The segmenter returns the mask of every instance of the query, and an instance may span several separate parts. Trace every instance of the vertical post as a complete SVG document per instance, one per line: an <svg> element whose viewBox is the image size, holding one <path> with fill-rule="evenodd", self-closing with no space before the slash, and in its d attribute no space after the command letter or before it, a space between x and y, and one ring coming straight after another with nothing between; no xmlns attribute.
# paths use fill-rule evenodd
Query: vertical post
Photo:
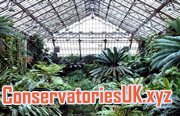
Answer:
<svg viewBox="0 0 180 116"><path fill-rule="evenodd" d="M108 48L107 47L107 39L105 39L104 42L104 49Z"/></svg>
<svg viewBox="0 0 180 116"><path fill-rule="evenodd" d="M25 53L24 51L24 57L23 59L24 69L28 68L27 67L27 42L28 36L26 36L24 42L24 49Z"/></svg>
<svg viewBox="0 0 180 116"><path fill-rule="evenodd" d="M83 41L79 39L78 41L79 43L79 49L80 57L80 61L82 59L81 48L81 41Z"/></svg>
<svg viewBox="0 0 180 116"><path fill-rule="evenodd" d="M55 46L55 39L53 37L52 41L54 48Z"/></svg>
<svg viewBox="0 0 180 116"><path fill-rule="evenodd" d="M130 49L131 49L134 36L134 34L132 34L130 38L130 46L129 44Z"/></svg>
<svg viewBox="0 0 180 116"><path fill-rule="evenodd" d="M15 42L16 50L16 54L15 61L16 59L15 64L18 68L20 67L19 54L19 43L20 43L18 39L15 40L16 44Z"/></svg>

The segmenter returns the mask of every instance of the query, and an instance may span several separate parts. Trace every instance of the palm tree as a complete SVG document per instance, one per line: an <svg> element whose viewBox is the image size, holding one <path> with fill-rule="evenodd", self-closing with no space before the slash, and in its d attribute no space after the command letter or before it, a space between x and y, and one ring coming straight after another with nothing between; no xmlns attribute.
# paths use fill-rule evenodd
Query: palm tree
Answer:
<svg viewBox="0 0 180 116"><path fill-rule="evenodd" d="M178 66L180 63L180 36L172 37L174 36L166 36L164 37L155 41L158 42L155 45L155 47L159 49L159 52L158 52L152 57L153 61L151 63L152 69L161 69L162 67L162 72L163 72L167 69L173 66Z"/></svg>
<svg viewBox="0 0 180 116"><path fill-rule="evenodd" d="M97 61L100 65L101 63L101 67L98 68L91 71L90 72L91 76L93 76L96 81L96 82L100 82L104 80L106 80L106 79L111 77L117 79L115 80L120 81L120 77L122 77L127 74L132 74L132 73L125 65L124 66L122 62L125 57L126 57L125 52L127 50L123 49L119 49L119 50L115 47L114 46L113 50L112 50L108 48L102 51L102 53L96 56L96 60L94 61Z"/></svg>

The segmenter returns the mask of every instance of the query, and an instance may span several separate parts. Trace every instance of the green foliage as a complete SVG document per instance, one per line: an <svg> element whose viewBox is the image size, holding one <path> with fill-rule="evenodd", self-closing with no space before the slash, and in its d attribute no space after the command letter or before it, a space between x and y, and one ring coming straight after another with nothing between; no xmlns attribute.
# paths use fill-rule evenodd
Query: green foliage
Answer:
<svg viewBox="0 0 180 116"><path fill-rule="evenodd" d="M146 56L147 57L141 57L140 55L137 55L133 56L128 56L130 57L128 61L126 61L126 62L132 71L133 73L133 77L147 77L150 73L151 75L151 69L150 64L151 60L150 58Z"/></svg>
<svg viewBox="0 0 180 116"><path fill-rule="evenodd" d="M42 83L38 85L40 86L36 89L41 88L48 88L48 90L54 91L52 90L61 91L73 90L73 87L70 85L66 83L65 83L63 79L59 77L53 77L52 80L51 84L47 83Z"/></svg>
<svg viewBox="0 0 180 116"><path fill-rule="evenodd" d="M11 36L15 34L13 27L12 28L13 24L12 21L5 17L2 17L1 15L0 20L0 36L4 36L3 35L7 36Z"/></svg>
<svg viewBox="0 0 180 116"><path fill-rule="evenodd" d="M138 107L141 107L141 105L136 105L137 104L133 105L105 105L102 107L102 111L97 112L97 115L104 116L146 116L147 114L147 112L145 111L138 110Z"/></svg>
<svg viewBox="0 0 180 116"><path fill-rule="evenodd" d="M16 83L17 81L21 80L21 76L22 77L19 73L18 69L16 67L12 67L0 73L0 87L1 89L3 85L12 85Z"/></svg>
<svg viewBox="0 0 180 116"><path fill-rule="evenodd" d="M13 23L8 19L5 17L0 17L0 72L5 70L5 69L10 67L15 66L18 68L22 68L22 60L23 46L23 42L24 36L20 33L16 31L13 27Z"/></svg>
<svg viewBox="0 0 180 116"><path fill-rule="evenodd" d="M180 69L176 67L172 67L172 68L167 69L162 76L168 79L171 83L172 88L170 88L174 91L172 92L179 97L180 97L180 78L179 80L180 74L180 70L179 72Z"/></svg>
<svg viewBox="0 0 180 116"><path fill-rule="evenodd" d="M51 52L53 53L51 53L48 55L46 57L47 62L52 62L53 63L60 64L61 59L58 57L57 53ZM45 59L45 58L44 57L44 59Z"/></svg>
<svg viewBox="0 0 180 116"><path fill-rule="evenodd" d="M42 62L41 62L35 66L39 69L41 69L39 71L43 74L47 76L48 82L51 83L51 79L53 75L58 74L56 73L61 72L64 66L62 65L52 64L48 65Z"/></svg>
<svg viewBox="0 0 180 116"><path fill-rule="evenodd" d="M38 69L39 68L41 70L43 70L41 71L47 75L54 75L63 69L63 65L59 65L55 64L46 65L45 63L41 62L40 63L36 65Z"/></svg>
<svg viewBox="0 0 180 116"><path fill-rule="evenodd" d="M94 69L98 68L98 64L84 64L82 70L84 74L85 72L86 76L90 76L90 71L92 71Z"/></svg>
<svg viewBox="0 0 180 116"><path fill-rule="evenodd" d="M148 105L138 104L128 105L124 104L120 105L102 105L96 104L96 107L97 109L101 108L100 112L99 110L98 110L97 115L106 116L137 116L156 115L161 115L165 116L174 115L178 115L180 110L179 103L179 99L177 95L175 98L173 96L173 104L170 104L162 105L162 107L157 109L155 105ZM97 90L99 86L103 86L105 89L106 90L120 90L120 87L123 83L123 85L134 84L142 84L144 87L141 93L142 98L145 94L145 90L162 90L162 89L166 90L170 89L169 90L177 91L173 88L173 86L177 86L172 79L172 81L169 81L166 77L161 77L164 75L152 75L149 83L146 83L146 79L142 78L144 77L138 78L131 78L129 77L123 78L121 82L119 83L112 82L110 83L105 83L99 84L93 88L93 90ZM150 78L149 76L148 78ZM175 92L174 94L176 94Z"/></svg>
<svg viewBox="0 0 180 116"><path fill-rule="evenodd" d="M137 78L136 78L127 77L123 79L120 83L122 86L122 84L126 85L131 84L144 84L144 78L143 77Z"/></svg>
<svg viewBox="0 0 180 116"><path fill-rule="evenodd" d="M87 64L93 64L95 59L97 58L95 56L90 54L91 55L87 55L83 57L83 62Z"/></svg>
<svg viewBox="0 0 180 116"><path fill-rule="evenodd" d="M47 88L49 90L68 90L72 89L71 86L70 86L66 83L59 77L57 77L51 76L52 80L50 84L46 82L46 75L39 73L38 71L32 70L29 71L24 74L21 74L17 73L15 69L13 70L11 69L6 71L0 75L0 87L1 89L3 85L11 85L13 86L15 90L22 91L26 90L27 91L31 91L38 88Z"/></svg>
<svg viewBox="0 0 180 116"><path fill-rule="evenodd" d="M33 62L30 64L32 65L36 63L38 63L38 61L42 61L43 60L44 50L44 44L43 40L40 36L36 35L31 35L33 36L29 36L27 40L27 49L29 53L28 55L32 56L33 58Z"/></svg>
<svg viewBox="0 0 180 116"><path fill-rule="evenodd" d="M102 111L97 112L96 114L102 116L118 116L118 114L112 109L114 108L106 109L108 108L103 108Z"/></svg>
<svg viewBox="0 0 180 116"><path fill-rule="evenodd" d="M158 109L155 105L147 104L149 105L145 105L144 104L143 109L148 111L148 114L146 114L150 116L153 115L170 116L176 116L180 115L180 98L177 96L173 95L172 97L171 95L171 98L173 102L172 104L164 104L159 108Z"/></svg>
<svg viewBox="0 0 180 116"><path fill-rule="evenodd" d="M180 69L178 67L172 67L166 70L166 71L164 72L164 76L167 77L168 79L174 79L180 77ZM168 77L169 77L169 78Z"/></svg>
<svg viewBox="0 0 180 116"><path fill-rule="evenodd" d="M171 36L167 36L162 38L156 41L155 47L160 49L159 52L155 53L156 54L152 56L152 60L153 60L151 63L152 69L161 69L162 67L162 72L163 72L167 69L173 66L178 66L180 62L180 36L173 37Z"/></svg>
<svg viewBox="0 0 180 116"><path fill-rule="evenodd" d="M95 82L99 83L112 77L113 80L114 78L119 81L120 81L120 77L122 77L127 74L132 74L132 73L126 66L122 64L123 59L126 57L125 52L123 49L119 49L119 50L115 47L114 46L113 50L112 50L108 48L107 49L102 51L102 53L96 56L96 61L100 63L103 66L101 67L100 67L91 71L91 76L93 76L95 81Z"/></svg>
<svg viewBox="0 0 180 116"><path fill-rule="evenodd" d="M65 78L66 82L70 85L75 89L76 88L81 88L83 90L91 90L95 85L90 79L90 78L86 76L86 74L81 71L83 70L77 70L71 73Z"/></svg>
<svg viewBox="0 0 180 116"><path fill-rule="evenodd" d="M96 85L89 79L91 78L87 77L85 73L84 74L82 70L77 70L75 71L70 73L65 77L63 78L68 84L69 85L72 87L72 90L75 90L75 88L81 88L81 90L92 90L92 88ZM63 112L68 113L68 116L75 115L96 115L94 114L95 110L94 112L95 109L93 105L75 105L71 106L68 106L68 112L66 111Z"/></svg>
<svg viewBox="0 0 180 116"><path fill-rule="evenodd" d="M177 83L172 80L168 80L167 78L163 77L163 75L153 75L150 77L148 77L149 81L150 82L146 83L146 78L144 82L145 82L144 84L144 88L147 90L170 90L174 91L178 89L177 84Z"/></svg>
<svg viewBox="0 0 180 116"><path fill-rule="evenodd" d="M94 106L92 105L72 105L74 106L69 106L68 109L68 114L65 116L96 116Z"/></svg>
<svg viewBox="0 0 180 116"><path fill-rule="evenodd" d="M61 116L62 113L61 112L59 109L59 105L49 106L41 106L25 105L20 105L18 106L0 106L0 111L1 109L0 115L13 116L53 116L51 115L56 116ZM2 104L1 101L0 99L0 104Z"/></svg>
<svg viewBox="0 0 180 116"><path fill-rule="evenodd" d="M79 61L80 59L80 57L79 56L75 56L72 54L69 56L63 58L68 62L74 63Z"/></svg>
<svg viewBox="0 0 180 116"><path fill-rule="evenodd" d="M110 82L108 83L102 83L95 86L92 90L99 90L99 87L104 87L105 90L120 90L120 84L119 86L117 82Z"/></svg>
<svg viewBox="0 0 180 116"><path fill-rule="evenodd" d="M180 35L180 18L176 18L175 20L169 22L168 24L167 35L171 35L176 36Z"/></svg>
<svg viewBox="0 0 180 116"><path fill-rule="evenodd" d="M155 47L153 46L156 41L156 39L157 39L161 36L158 34L153 34L151 35L150 35L146 37L142 37L136 38L136 40L138 43L138 47L139 55L143 57L148 57L152 55L153 53L157 51L157 48L153 48Z"/></svg>
<svg viewBox="0 0 180 116"><path fill-rule="evenodd" d="M72 90L72 87L70 86L66 83L59 77L52 77L52 81L50 84L46 82L46 76L36 71L32 70L29 71L24 74L20 74L18 73L16 68L11 68L13 69L10 69L1 73L0 78L0 87L2 87L4 85L12 85L16 91L25 91L44 90L48 91L53 90L51 91L58 90L56 91L63 90ZM1 112L0 115L4 113L4 114L9 115L7 114L14 116L18 115L26 116L24 115L33 116L52 116L50 115L57 116L61 116L61 111L59 110L60 106L59 104L55 102L55 104L51 106L40 106L42 105L35 106L31 105L7 106L3 106L0 99L0 108ZM51 71L54 72L50 74L55 74L55 71Z"/></svg>

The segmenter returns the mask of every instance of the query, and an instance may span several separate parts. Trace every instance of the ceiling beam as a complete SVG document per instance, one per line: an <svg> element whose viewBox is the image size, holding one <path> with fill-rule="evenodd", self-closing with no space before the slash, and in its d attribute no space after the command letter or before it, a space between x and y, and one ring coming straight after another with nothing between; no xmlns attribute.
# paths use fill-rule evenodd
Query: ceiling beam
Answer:
<svg viewBox="0 0 180 116"><path fill-rule="evenodd" d="M147 6L153 9L157 9L154 7L152 6L154 5L150 5L145 2L144 2L140 0L137 0L141 3L142 3ZM160 11L158 12L166 16L171 19L176 19L171 16L165 13L165 12ZM170 0L168 3L172 1L173 0ZM166 1L167 1L168 0L166 0Z"/></svg>
<svg viewBox="0 0 180 116"><path fill-rule="evenodd" d="M147 18L147 16L133 9L131 9L133 12L138 14L146 18ZM123 5L123 4L118 2L115 0L113 1L117 3L119 3L117 4L124 6L122 7L129 8L127 6ZM157 23L158 24L164 26L155 20L151 19L152 21ZM144 10L141 8L137 6L134 7L138 7L136 8L143 10L145 12L150 13L148 12L145 10ZM122 11L120 12L126 13L121 10L117 8L115 9ZM140 20L135 17L131 15L131 17L136 18L134 19ZM158 18L160 17L154 16L157 18L161 20L163 19ZM126 0L126 2L127 2L127 1ZM115 7L114 6L114 8L115 8Z"/></svg>
<svg viewBox="0 0 180 116"><path fill-rule="evenodd" d="M67 11L63 13L59 12L58 13L61 13L61 15L63 15L72 10L74 10L72 8L70 9L69 8L65 8L64 10ZM37 18L42 16L48 12L49 12L54 9L51 9L37 16L36 16ZM28 16L22 17L20 20L16 21L17 22L28 17ZM39 10L41 10L49 6L49 5L47 5L45 7L40 8ZM44 20L43 20L44 23L46 23L44 21L51 18L51 17L49 17ZM63 4L57 6L55 8L61 7ZM82 3L78 5L79 6L82 5L83 3L79 2L79 3ZM29 22L29 20L26 22L25 23ZM53 3L56 3L56 2L53 2ZM67 3L66 1L65 3ZM20 26L19 24L18 26ZM66 20L66 19L63 19ZM21 24L21 25L23 25ZM51 2L52 3L52 2Z"/></svg>
<svg viewBox="0 0 180 116"><path fill-rule="evenodd" d="M23 12L24 12L35 21L49 33L49 35L53 36L53 34L50 30L49 28L48 28L42 23L33 15L23 6L20 4L15 1L17 0L11 0L12 2L20 8L21 8Z"/></svg>
<svg viewBox="0 0 180 116"><path fill-rule="evenodd" d="M58 17L59 18L61 23L62 23L65 28L67 27L63 20L62 19L57 11L53 5L54 4L50 1L52 0L48 0L49 3L52 8L55 12L55 13Z"/></svg>
<svg viewBox="0 0 180 116"><path fill-rule="evenodd" d="M42 23L33 15L23 6L19 3L16 2L16 0L11 0L12 2L20 8L21 8L23 12L24 12L35 21L48 32L48 33L52 38L52 42L54 47L55 45L55 41L53 36L53 32L51 32L49 28L48 28Z"/></svg>
<svg viewBox="0 0 180 116"><path fill-rule="evenodd" d="M44 23L48 23L53 20L57 18L58 17L50 18L52 17L47 17L49 18L45 18L47 19L42 22ZM71 15L71 16L64 19L65 20L71 19L72 18L76 16L76 14L75 14ZM84 13L86 11L81 11L78 13ZM18 25L17 27L19 27L24 24L20 24L22 25ZM25 30L29 28L28 26L27 28L23 29ZM27 22L23 22L25 23L29 22L28 20ZM67 23L66 26L68 26ZM57 24L56 26L58 26Z"/></svg>
<svg viewBox="0 0 180 116"><path fill-rule="evenodd" d="M87 12L88 7L87 9L88 4L87 6L88 2L85 0L83 0L85 8L86 14L87 14L88 10Z"/></svg>
<svg viewBox="0 0 180 116"><path fill-rule="evenodd" d="M151 20L152 18L153 17L163 9L171 0L167 0L163 3L156 9L154 11L149 17L147 17L145 21L142 22L144 23L142 23L137 27L135 31L133 31L132 35L133 33L133 36L137 33L140 28L144 26L147 22Z"/></svg>
<svg viewBox="0 0 180 116"><path fill-rule="evenodd" d="M87 32L65 32L58 35L80 35L80 34L83 35L90 35L88 34L94 35L124 35L124 37L129 35L127 34L129 33L123 32L113 32L115 33L109 32L91 32L93 33ZM61 36L61 37L62 37L63 36ZM107 37L108 37L109 36L107 36Z"/></svg>
<svg viewBox="0 0 180 116"><path fill-rule="evenodd" d="M123 22L124 22L125 19L128 15L132 8L135 4L136 0L134 0L127 12L123 19L119 25L118 27L120 28L121 27Z"/></svg>
<svg viewBox="0 0 180 116"><path fill-rule="evenodd" d="M38 1L37 3L33 4L30 6L25 9L28 9L35 6L40 3L44 1L42 0ZM21 13L21 11L20 11L16 12L16 13L9 16L7 17L12 17L17 15ZM19 4L24 2L23 0L22 2L18 2ZM39 10L41 10L40 8Z"/></svg>
<svg viewBox="0 0 180 116"><path fill-rule="evenodd" d="M109 3L107 7L107 10L105 19L107 20L107 17L109 13L109 11L111 4L112 0L109 0Z"/></svg>
<svg viewBox="0 0 180 116"><path fill-rule="evenodd" d="M98 0L97 3L98 3L98 7L97 11L98 13L97 14L99 15L100 8L100 4L101 0Z"/></svg>
<svg viewBox="0 0 180 116"><path fill-rule="evenodd" d="M131 49L132 48L132 44L134 37L133 33L130 37L130 43L129 48Z"/></svg>
<svg viewBox="0 0 180 116"><path fill-rule="evenodd" d="M78 14L77 6L75 0L73 0L74 6L76 11L77 17L78 15L78 19L80 22L79 12Z"/></svg>

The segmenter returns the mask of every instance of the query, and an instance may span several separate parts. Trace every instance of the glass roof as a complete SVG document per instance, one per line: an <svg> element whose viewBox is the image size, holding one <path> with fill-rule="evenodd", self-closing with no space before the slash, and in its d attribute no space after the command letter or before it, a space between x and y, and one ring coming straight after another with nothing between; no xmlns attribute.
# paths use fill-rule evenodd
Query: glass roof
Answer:
<svg viewBox="0 0 180 116"><path fill-rule="evenodd" d="M133 37L143 37L156 32L157 33L161 32L165 30L167 21L172 20L180 16L180 0L0 0L0 15L6 16L10 18L15 22L14 26L28 35L39 34L44 38L48 40L58 38L53 35L64 32L66 36L66 31L70 29L71 25L75 24L79 25L79 23L83 22L89 16L97 17L97 19L101 19L111 24L117 30L122 30L122 29ZM82 33L86 33L84 30L78 30ZM104 32L98 32L102 34Z"/></svg>
<svg viewBox="0 0 180 116"><path fill-rule="evenodd" d="M137 36L145 36L150 33L163 31L165 28L167 20L177 18L180 14L180 0L0 0L0 15L5 15L11 18L15 23L15 27L25 32L30 34L39 33L43 33L45 37L52 36L53 33L66 27L92 14L109 22L124 30Z"/></svg>
<svg viewBox="0 0 180 116"><path fill-rule="evenodd" d="M96 17L88 16L80 21L73 24L68 27L68 29L63 29L59 31L54 34L55 46L59 46L60 50L61 51L57 54L60 56L67 56L72 54L75 55L79 55L80 50L79 49L79 45L81 45L81 55L84 56L90 54L98 54L102 49L107 48L111 48L116 47L120 48L127 47L130 45L130 38L131 34L128 33L122 29L117 30L116 26L100 18ZM135 54L136 54L138 45L137 41L133 41L130 53ZM51 41L47 41L46 44L46 48L48 48L52 53L54 49L54 47Z"/></svg>

